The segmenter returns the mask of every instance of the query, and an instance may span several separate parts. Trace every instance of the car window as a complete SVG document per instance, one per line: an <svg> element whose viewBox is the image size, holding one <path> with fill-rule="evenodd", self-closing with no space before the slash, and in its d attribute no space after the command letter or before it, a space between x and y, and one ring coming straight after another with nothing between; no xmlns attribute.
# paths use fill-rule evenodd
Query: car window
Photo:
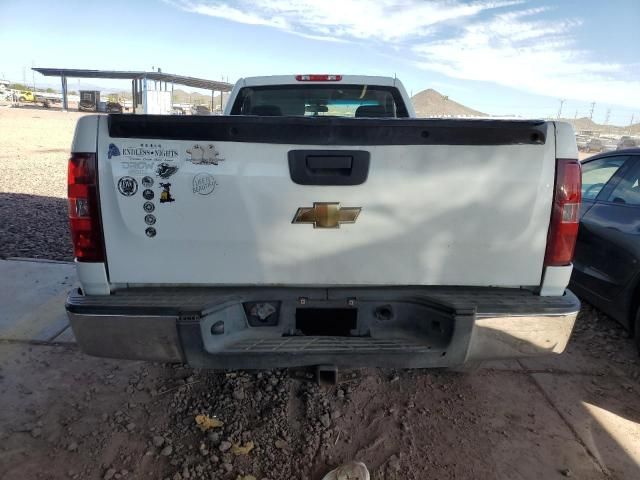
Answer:
<svg viewBox="0 0 640 480"><path fill-rule="evenodd" d="M607 200L611 202L633 205L640 205L640 162L636 161L634 166L627 172L609 196Z"/></svg>
<svg viewBox="0 0 640 480"><path fill-rule="evenodd" d="M594 200L598 195L602 189L611 178L624 163L628 156L615 156L598 159L588 162L582 165L582 199Z"/></svg>

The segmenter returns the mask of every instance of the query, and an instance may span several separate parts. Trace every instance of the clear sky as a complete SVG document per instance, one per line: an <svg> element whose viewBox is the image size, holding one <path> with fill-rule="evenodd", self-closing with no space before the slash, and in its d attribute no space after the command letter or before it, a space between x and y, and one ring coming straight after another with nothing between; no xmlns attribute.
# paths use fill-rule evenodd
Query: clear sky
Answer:
<svg viewBox="0 0 640 480"><path fill-rule="evenodd" d="M588 116L591 102L596 102L594 120L603 123L610 109L609 123L627 125L635 113L635 122L640 121L640 0L432 0L140 0L136 1L58 0L0 0L0 77L32 83L31 66L74 68L148 70L156 66L167 72L214 79L270 74L321 73L397 75L411 93L431 87L459 102L486 113L543 117L557 114L561 99L565 99L563 117ZM90 80L100 86L130 88L127 82ZM35 75L36 85L50 84L56 80Z"/></svg>

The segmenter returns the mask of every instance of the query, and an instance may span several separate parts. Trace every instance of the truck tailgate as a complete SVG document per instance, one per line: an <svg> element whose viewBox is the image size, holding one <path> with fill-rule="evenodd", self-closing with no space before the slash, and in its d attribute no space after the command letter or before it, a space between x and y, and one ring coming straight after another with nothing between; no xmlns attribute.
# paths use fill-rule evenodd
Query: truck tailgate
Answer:
<svg viewBox="0 0 640 480"><path fill-rule="evenodd" d="M554 185L555 143L553 123L480 121L311 119L303 118L100 116L97 142L100 198L109 279L112 284L145 285L413 285L529 286L540 285ZM368 156L367 180L355 185L296 184L291 178L290 151L302 151L317 164L327 163L333 179L342 175L344 157ZM313 223L292 223L298 213L297 219Z"/></svg>

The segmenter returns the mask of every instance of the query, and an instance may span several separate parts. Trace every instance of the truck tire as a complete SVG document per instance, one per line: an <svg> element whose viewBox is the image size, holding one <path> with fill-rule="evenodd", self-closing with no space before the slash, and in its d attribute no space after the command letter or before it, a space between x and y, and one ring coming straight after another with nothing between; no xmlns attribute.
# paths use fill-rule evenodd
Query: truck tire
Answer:
<svg viewBox="0 0 640 480"><path fill-rule="evenodd" d="M19 99L20 102L25 102L26 100L27 99L23 96L20 96Z"/></svg>

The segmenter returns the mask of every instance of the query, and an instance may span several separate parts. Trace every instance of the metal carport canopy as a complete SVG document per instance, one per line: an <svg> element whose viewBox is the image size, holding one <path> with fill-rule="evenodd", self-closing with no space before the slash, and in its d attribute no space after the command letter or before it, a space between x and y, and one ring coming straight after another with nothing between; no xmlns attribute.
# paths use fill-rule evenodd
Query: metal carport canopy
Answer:
<svg viewBox="0 0 640 480"><path fill-rule="evenodd" d="M142 71L126 71L102 70L49 68L34 67L33 70L38 72L45 76L54 76L78 78L100 78L132 80L145 78L151 80L168 82L202 89L226 92L231 91L233 85L229 83L173 74L157 71L148 72Z"/></svg>
<svg viewBox="0 0 640 480"><path fill-rule="evenodd" d="M68 106L67 99L67 78L99 78L132 80L133 110L135 114L137 93L137 83L141 84L143 79L162 82L182 85L202 89L211 90L211 107L213 111L213 105L214 91L221 91L221 107L222 105L222 93L231 91L232 87L229 83L167 73L160 71L154 71L150 72L142 71L124 71L51 68L35 67L31 69L45 76L58 76L61 78L63 101L63 109L67 110Z"/></svg>

